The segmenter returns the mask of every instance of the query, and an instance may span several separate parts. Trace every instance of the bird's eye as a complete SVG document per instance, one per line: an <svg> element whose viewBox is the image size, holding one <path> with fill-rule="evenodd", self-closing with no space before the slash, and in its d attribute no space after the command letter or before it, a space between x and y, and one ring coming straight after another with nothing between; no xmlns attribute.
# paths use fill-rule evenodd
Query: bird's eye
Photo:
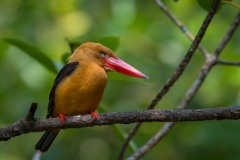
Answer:
<svg viewBox="0 0 240 160"><path fill-rule="evenodd" d="M105 53L100 53L99 56L101 58L108 58L108 55L104 54Z"/></svg>
<svg viewBox="0 0 240 160"><path fill-rule="evenodd" d="M99 56L101 58L105 58L107 56L103 53L100 53Z"/></svg>

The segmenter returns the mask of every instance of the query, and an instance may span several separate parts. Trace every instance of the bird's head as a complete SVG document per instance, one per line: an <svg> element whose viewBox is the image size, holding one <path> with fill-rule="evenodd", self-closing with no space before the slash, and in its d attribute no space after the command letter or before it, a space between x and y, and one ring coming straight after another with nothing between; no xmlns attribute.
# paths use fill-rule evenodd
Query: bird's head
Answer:
<svg viewBox="0 0 240 160"><path fill-rule="evenodd" d="M106 71L114 71L131 76L142 78L148 78L148 77L133 67L122 60L116 57L112 51L108 48L99 43L88 42L79 46L74 52L70 60L71 61L80 61L86 63L92 63L92 62L97 64L101 67Z"/></svg>

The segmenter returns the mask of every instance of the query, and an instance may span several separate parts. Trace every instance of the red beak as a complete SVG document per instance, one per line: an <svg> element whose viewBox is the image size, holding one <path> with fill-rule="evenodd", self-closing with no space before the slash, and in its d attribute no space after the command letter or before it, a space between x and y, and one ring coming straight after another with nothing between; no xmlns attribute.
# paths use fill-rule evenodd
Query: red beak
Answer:
<svg viewBox="0 0 240 160"><path fill-rule="evenodd" d="M108 58L103 58L103 59L105 63L105 68L108 70L116 71L117 72L131 76L142 78L147 78L148 80L148 77L133 67L122 60L117 58L118 57L110 57Z"/></svg>

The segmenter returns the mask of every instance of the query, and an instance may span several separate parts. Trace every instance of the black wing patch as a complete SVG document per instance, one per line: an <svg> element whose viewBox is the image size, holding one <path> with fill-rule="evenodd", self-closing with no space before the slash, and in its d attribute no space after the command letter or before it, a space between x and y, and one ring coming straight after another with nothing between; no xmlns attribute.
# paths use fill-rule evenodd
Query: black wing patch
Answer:
<svg viewBox="0 0 240 160"><path fill-rule="evenodd" d="M48 109L48 113L46 117L47 118L51 117L52 115L53 110L55 105L54 103L55 95L55 91L59 83L65 78L70 75L71 75L71 74L76 68L79 64L79 62L72 62L67 64L59 71L59 72L55 80L50 93L49 98Z"/></svg>

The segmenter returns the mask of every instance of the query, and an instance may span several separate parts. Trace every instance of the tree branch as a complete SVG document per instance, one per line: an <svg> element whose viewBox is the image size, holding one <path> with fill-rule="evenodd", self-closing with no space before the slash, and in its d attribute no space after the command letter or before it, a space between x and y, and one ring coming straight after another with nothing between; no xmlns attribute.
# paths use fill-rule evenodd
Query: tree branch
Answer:
<svg viewBox="0 0 240 160"><path fill-rule="evenodd" d="M186 54L181 62L175 71L172 75L167 81L156 96L152 101L148 107L148 109L153 109L162 98L175 83L183 73L186 67L190 61L192 57L200 43L217 9L220 2L219 0L215 0L211 8L203 22L199 30L197 35L193 41ZM129 132L128 136L123 144L121 149L119 153L118 160L122 160L127 146L141 125L141 123L139 123Z"/></svg>
<svg viewBox="0 0 240 160"><path fill-rule="evenodd" d="M25 118L14 123L6 127L0 128L0 141L6 140L19 135L28 133L33 132L38 132L45 131L51 129L56 129L78 128L98 126L104 125L119 124L126 124L138 122L180 122L195 121L218 120L236 120L240 119L240 106L236 106L234 107L223 107L200 109L186 109L180 110L182 109L172 110L143 110L127 112L116 112L99 114L98 119L94 120L91 115L87 115L71 116L66 118L65 126L63 126L59 118L41 119L36 120L32 119L30 120Z"/></svg>
<svg viewBox="0 0 240 160"><path fill-rule="evenodd" d="M198 76L191 87L189 89L183 99L177 107L177 109L183 109L187 106L203 83L212 68L215 64L218 64L218 57L226 45L230 40L233 34L236 30L240 23L240 13L238 13L236 17L220 43L213 54L212 55L208 54L206 58L205 62ZM138 151L128 158L128 160L134 160L138 159L148 152L151 148L152 148L164 137L165 137L172 127L173 127L174 123L172 122L167 122L159 130L146 144L141 147Z"/></svg>

